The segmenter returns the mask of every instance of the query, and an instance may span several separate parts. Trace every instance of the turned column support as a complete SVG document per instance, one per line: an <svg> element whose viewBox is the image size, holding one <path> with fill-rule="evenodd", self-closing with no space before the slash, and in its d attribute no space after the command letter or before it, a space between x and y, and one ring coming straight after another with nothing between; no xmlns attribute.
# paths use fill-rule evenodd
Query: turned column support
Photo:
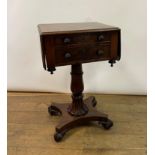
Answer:
<svg viewBox="0 0 155 155"><path fill-rule="evenodd" d="M72 99L72 103L69 105L68 110L69 114L73 115L74 116L79 116L84 115L88 112L88 108L87 107L84 103L83 98L83 93L82 93L84 89L83 79L82 74L83 76L82 68L82 64L75 64L71 66L71 83Z"/></svg>

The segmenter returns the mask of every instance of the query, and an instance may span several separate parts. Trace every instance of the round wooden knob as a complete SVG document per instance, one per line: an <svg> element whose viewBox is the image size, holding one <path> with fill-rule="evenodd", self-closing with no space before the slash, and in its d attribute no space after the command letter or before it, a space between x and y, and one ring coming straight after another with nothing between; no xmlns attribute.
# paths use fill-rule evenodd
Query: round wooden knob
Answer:
<svg viewBox="0 0 155 155"><path fill-rule="evenodd" d="M97 53L98 56L102 56L104 53L104 51L102 50L98 50Z"/></svg>
<svg viewBox="0 0 155 155"><path fill-rule="evenodd" d="M71 55L68 51L65 55L65 59L71 58Z"/></svg>
<svg viewBox="0 0 155 155"><path fill-rule="evenodd" d="M104 40L104 35L99 35L98 37L98 41L100 41Z"/></svg>
<svg viewBox="0 0 155 155"><path fill-rule="evenodd" d="M64 43L70 43L71 41L71 39L67 37L65 38L64 39Z"/></svg>

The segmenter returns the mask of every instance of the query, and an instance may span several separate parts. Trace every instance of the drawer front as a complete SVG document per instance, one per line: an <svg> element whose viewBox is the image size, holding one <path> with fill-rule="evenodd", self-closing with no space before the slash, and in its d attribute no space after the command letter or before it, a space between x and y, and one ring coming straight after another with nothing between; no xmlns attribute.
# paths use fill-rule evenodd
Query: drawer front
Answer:
<svg viewBox="0 0 155 155"><path fill-rule="evenodd" d="M93 41L93 43L100 42L105 42L110 41L111 37L111 33L105 32L97 32L95 33L78 34L70 34L62 35L58 36L60 35L55 36L55 44L58 45L65 45L80 44L86 42L92 43Z"/></svg>
<svg viewBox="0 0 155 155"><path fill-rule="evenodd" d="M94 61L104 60L108 60L110 57L110 45L98 44L88 44L79 46L77 45L73 46L69 46L63 47L65 46L59 46L55 48L55 62L57 66L62 65L78 63Z"/></svg>
<svg viewBox="0 0 155 155"><path fill-rule="evenodd" d="M65 34L55 35L50 35L44 36L42 37L42 41L44 45L43 51L43 55L44 67L46 64L47 68L49 68L55 66L68 65L78 63L83 63L99 61L106 60L119 60L120 58L120 32L118 31L109 31L105 32L86 33L80 34L69 34L63 35ZM63 38L67 36L69 36L73 38L72 42L66 43L63 42ZM103 33L105 37L100 37L100 40L98 36L102 36ZM82 42L80 41L83 40Z"/></svg>

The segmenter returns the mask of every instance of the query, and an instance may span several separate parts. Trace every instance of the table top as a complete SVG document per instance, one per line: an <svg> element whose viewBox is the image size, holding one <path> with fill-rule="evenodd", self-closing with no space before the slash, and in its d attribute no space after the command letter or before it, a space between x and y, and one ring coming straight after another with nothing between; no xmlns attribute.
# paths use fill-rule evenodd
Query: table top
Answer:
<svg viewBox="0 0 155 155"><path fill-rule="evenodd" d="M73 33L90 32L104 31L113 30L117 30L120 28L112 26L111 26L96 22L85 22L81 23L62 23L46 24L40 24L39 23L38 28L40 35L51 35L60 34Z"/></svg>

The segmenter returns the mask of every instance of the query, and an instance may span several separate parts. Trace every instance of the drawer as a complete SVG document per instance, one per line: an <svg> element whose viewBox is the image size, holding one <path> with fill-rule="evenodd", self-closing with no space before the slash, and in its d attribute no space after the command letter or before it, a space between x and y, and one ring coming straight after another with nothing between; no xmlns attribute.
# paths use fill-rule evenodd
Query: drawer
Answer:
<svg viewBox="0 0 155 155"><path fill-rule="evenodd" d="M96 33L76 34L70 34L62 35L58 36L60 35L55 36L54 41L55 39L55 44L58 45L67 45L76 44L88 42L91 43L89 42L93 43L100 42L105 42L110 41L111 37L111 33L107 32L96 32Z"/></svg>
<svg viewBox="0 0 155 155"><path fill-rule="evenodd" d="M107 45L101 44L85 44L87 45L79 46L78 45L72 46L65 46L67 47L61 46L61 47L59 46L55 48L55 61L56 65L71 64L76 63L87 62L94 61L105 60L110 58L110 46L108 43Z"/></svg>

